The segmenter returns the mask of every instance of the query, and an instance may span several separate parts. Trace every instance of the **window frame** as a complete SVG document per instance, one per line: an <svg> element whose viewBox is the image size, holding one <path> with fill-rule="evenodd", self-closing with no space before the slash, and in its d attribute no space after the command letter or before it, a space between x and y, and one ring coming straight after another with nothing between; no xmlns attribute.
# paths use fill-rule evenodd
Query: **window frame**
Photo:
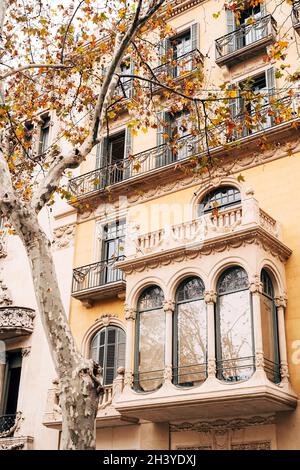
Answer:
<svg viewBox="0 0 300 470"><path fill-rule="evenodd" d="M114 376L113 380L116 378L118 366L117 362L119 353L119 348L120 344L125 344L126 348L126 334L125 330L121 327L116 325L108 325L101 328L95 333L91 339L90 344L90 357L93 358L93 349L96 349L97 353L97 363L102 366L103 385L108 386L113 384L113 381L110 383L106 383L107 369L111 369L112 367L107 368L107 355L108 345L115 344L114 357L113 376ZM103 357L103 365L100 364L99 360L100 346L101 348L100 342L101 332L105 332L104 344L103 346L104 350ZM114 343L108 343L108 333L113 330L117 331L116 332L116 339ZM118 340L121 332L124 336L124 343L122 343ZM94 348L92 346L93 342L96 338L98 339L97 344ZM125 357L126 353L124 347L124 356L123 361L125 367Z"/></svg>
<svg viewBox="0 0 300 470"><path fill-rule="evenodd" d="M172 350L173 370L173 384L181 388L190 387L190 385L182 385L178 384L178 380L179 376L178 371L179 365L178 336L178 313L179 315L178 306L180 305L198 301L199 300L204 300L205 285L201 277L197 276L189 276L181 281L177 287L175 297L175 309L173 314L172 337L173 338L172 342L173 352ZM200 297L196 297L192 299L178 300L179 291L182 286L186 283L194 279L198 279L202 284L203 288L203 292ZM205 373L207 379L207 370L208 352L207 348L208 334L208 321L207 314L208 316L207 308L205 308L206 312L206 341L205 366ZM174 373L174 370L177 370L177 374Z"/></svg>
<svg viewBox="0 0 300 470"><path fill-rule="evenodd" d="M232 265L223 270L221 274L219 275L217 283L217 298L215 308L215 343L216 365L216 375L217 379L225 383L237 383L246 381L250 379L253 375L255 371L255 339L254 332L253 309L253 298L251 293L249 287L238 288L238 289L228 291L223 293L219 293L219 286L220 282L223 277L227 272L232 271L236 269L241 269L248 275L247 271L243 267L239 265ZM223 364L224 360L222 357L221 335L220 312L221 314L220 305L220 297L230 294L244 291L248 291L250 322L251 334L252 356L248 356L245 358L241 357L236 359L252 359L252 363L248 368L252 367L252 374L248 378L234 381L231 382L226 380L222 377L223 373L223 367L218 367L218 364ZM243 366L246 368L248 366Z"/></svg>

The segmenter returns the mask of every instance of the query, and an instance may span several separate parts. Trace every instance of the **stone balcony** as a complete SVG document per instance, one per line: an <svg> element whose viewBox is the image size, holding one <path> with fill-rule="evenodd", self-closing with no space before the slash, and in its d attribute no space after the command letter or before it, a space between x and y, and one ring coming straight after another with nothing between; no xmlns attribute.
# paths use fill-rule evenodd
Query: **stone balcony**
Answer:
<svg viewBox="0 0 300 470"><path fill-rule="evenodd" d="M258 201L250 194L244 198L242 204L231 207L225 210L221 210L214 214L205 214L195 219L147 233L141 235L138 230L133 233L128 233L125 245L125 260L117 263L118 267L127 273L133 269L139 269L152 263L174 258L188 253L192 254L193 251L208 255L216 246L219 251L224 251L227 247L241 244L250 240L256 239L266 245L271 247L278 252L280 259L285 260L291 255L291 250L283 244L279 223L259 207Z"/></svg>
<svg viewBox="0 0 300 470"><path fill-rule="evenodd" d="M19 434L19 428L22 417L22 413L18 413L15 415L0 415L0 450L31 450L33 443L33 438L29 436L21 436L15 434Z"/></svg>
<svg viewBox="0 0 300 470"><path fill-rule="evenodd" d="M124 369L119 367L117 376L112 385L108 385L104 387L103 393L100 394L98 410L96 421L96 427L99 428L114 426L120 426L130 424L137 422L136 418L125 418L115 409L114 404L118 396L122 393L124 386ZM48 392L46 408L43 419L44 426L56 429L61 429L62 421L62 416L59 404L59 389L57 381L53 381L53 386Z"/></svg>
<svg viewBox="0 0 300 470"><path fill-rule="evenodd" d="M34 325L35 312L33 309L15 306L11 306L0 307L0 339L3 340L10 339L22 336L30 335L33 331Z"/></svg>
<svg viewBox="0 0 300 470"><path fill-rule="evenodd" d="M247 59L266 49L268 45L276 40L276 22L270 14L252 23L244 25L232 32L226 35L221 37L216 40L216 63L219 65L224 65L231 66L242 61L243 59Z"/></svg>

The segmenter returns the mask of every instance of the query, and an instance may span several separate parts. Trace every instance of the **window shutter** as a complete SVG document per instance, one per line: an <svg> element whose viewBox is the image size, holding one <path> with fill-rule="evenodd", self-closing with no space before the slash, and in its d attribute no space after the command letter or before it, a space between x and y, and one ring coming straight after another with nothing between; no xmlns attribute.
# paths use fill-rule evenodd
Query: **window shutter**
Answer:
<svg viewBox="0 0 300 470"><path fill-rule="evenodd" d="M276 88L275 71L274 67L270 67L272 68L267 69L265 73L266 73L266 82L268 91L269 99L272 97L274 97L276 94ZM270 125L272 126L274 122L274 116L268 116L267 119L270 120Z"/></svg>
<svg viewBox="0 0 300 470"><path fill-rule="evenodd" d="M269 96L274 96L276 92L276 88L275 75L274 67L272 67L266 70L266 82Z"/></svg>
<svg viewBox="0 0 300 470"><path fill-rule="evenodd" d="M124 159L127 159L124 163L123 175L123 179L126 179L130 177L132 173L132 162L127 160L129 156L131 156L133 152L132 151L132 137L131 130L127 127L125 131L125 142Z"/></svg>
<svg viewBox="0 0 300 470"><path fill-rule="evenodd" d="M97 146L96 151L96 164L95 168L97 169L102 168L107 166L107 147L108 141L107 137L103 137Z"/></svg>
<svg viewBox="0 0 300 470"><path fill-rule="evenodd" d="M267 15L267 9L266 0L264 2L260 4L261 17L263 17Z"/></svg>
<svg viewBox="0 0 300 470"><path fill-rule="evenodd" d="M133 78L132 80L131 78L126 87L126 98L132 98L133 94ZM130 68L129 73L130 75L134 75L135 67L135 61L132 59L131 58L130 64Z"/></svg>
<svg viewBox="0 0 300 470"><path fill-rule="evenodd" d="M159 42L158 49L159 65L162 65L163 63L162 59L166 56L171 44L170 45L170 40L169 38L165 38Z"/></svg>
<svg viewBox="0 0 300 470"><path fill-rule="evenodd" d="M199 23L194 23L191 27L191 48L192 50L199 49Z"/></svg>
<svg viewBox="0 0 300 470"><path fill-rule="evenodd" d="M226 9L226 16L227 28L227 32L228 34L233 32L236 28L236 24L235 20L234 13L232 10ZM230 53L234 51L235 49L235 39L234 35L232 35L228 44L228 53Z"/></svg>

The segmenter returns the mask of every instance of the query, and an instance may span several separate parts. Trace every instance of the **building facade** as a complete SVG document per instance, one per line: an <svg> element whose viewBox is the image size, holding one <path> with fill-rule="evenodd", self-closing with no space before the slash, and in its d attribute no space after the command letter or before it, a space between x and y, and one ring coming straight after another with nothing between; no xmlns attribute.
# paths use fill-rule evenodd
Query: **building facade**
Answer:
<svg viewBox="0 0 300 470"><path fill-rule="evenodd" d="M242 103L235 101L232 105L234 116L240 123L237 146L218 145L210 150L219 162L209 175L198 175L184 170L197 150L193 137L186 132L184 113L174 116L164 109L157 128L132 136L126 124L128 116L124 111L112 125L109 133L69 183L74 205L57 207L50 232L54 237L55 257L71 326L79 348L85 356L93 358L103 366L104 391L101 395L96 423L98 449L164 449L253 450L300 449L300 415L298 401L300 390L300 243L298 218L300 203L298 192L300 171L298 126L300 101L298 94L286 94L288 112L285 119L275 120L267 100L260 113L266 118L251 130L243 127ZM278 4L272 0L245 12L237 25L233 13L222 11L218 21L214 17L223 2L186 0L171 3L173 11L169 22L177 34L163 46L174 50L171 72L178 79L187 72L193 80L193 73L201 67L208 88L227 82L234 86L250 80L252 91L265 91L269 96L286 91L273 63L265 60L266 53L284 31L291 36L287 60L291 65L291 73L297 70L297 51L300 27L300 5ZM19 290L17 282L25 287L28 272L15 276L13 259L0 238L0 247L5 252L0 315L14 316L12 305L21 305L31 326L8 329L0 325L0 334L7 344L8 356L2 375L10 373L22 363L20 389L25 396L16 403L8 404L9 381L3 378L2 419L21 410L25 417L14 436L27 436L33 448L58 448L61 419L57 386L48 351L44 358L32 350L46 347L40 336L33 292ZM169 150L161 122L167 122L169 132L178 133L181 144L174 153ZM35 414L32 405L31 386L40 397L41 411ZM10 282L18 291L18 297L11 304L6 289ZM132 84L126 81L123 87L129 100L132 96ZM31 362L31 373L23 379L23 364ZM36 367L47 368L46 374L36 374ZM29 355L21 354L29 343L32 349ZM2 440L15 438L3 435Z"/></svg>

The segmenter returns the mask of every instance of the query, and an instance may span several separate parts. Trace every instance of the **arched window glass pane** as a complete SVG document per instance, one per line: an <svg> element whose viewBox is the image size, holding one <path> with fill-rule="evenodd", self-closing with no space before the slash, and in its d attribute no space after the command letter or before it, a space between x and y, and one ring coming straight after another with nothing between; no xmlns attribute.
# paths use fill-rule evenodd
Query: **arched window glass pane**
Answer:
<svg viewBox="0 0 300 470"><path fill-rule="evenodd" d="M91 356L94 361L99 363L103 369L103 377L104 385L112 384L113 381L117 374L118 367L124 367L125 363L125 333L121 328L115 327L107 327L100 330L94 337L91 342Z"/></svg>
<svg viewBox="0 0 300 470"><path fill-rule="evenodd" d="M177 299L180 303L182 301L193 300L202 297L203 297L204 291L204 285L201 279L196 277L194 278L190 278L181 283L177 291Z"/></svg>
<svg viewBox="0 0 300 470"><path fill-rule="evenodd" d="M136 361L136 367L135 382L139 389L146 391L156 390L163 382L164 358L165 334L165 314L163 308L163 302L164 298L162 290L157 286L151 286L144 291L141 296L138 303L138 319L137 323L138 347L138 357Z"/></svg>
<svg viewBox="0 0 300 470"><path fill-rule="evenodd" d="M247 274L244 269L239 267L235 267L229 269L224 272L219 281L218 288L218 293L223 294L236 291L242 289L248 288L248 278Z"/></svg>
<svg viewBox="0 0 300 470"><path fill-rule="evenodd" d="M139 300L139 311L142 311L151 309L160 308L162 307L164 298L162 290L157 286L151 286L144 291Z"/></svg>
<svg viewBox="0 0 300 470"><path fill-rule="evenodd" d="M254 368L254 356L251 307L247 273L241 267L235 267L229 269L223 273L219 281L218 286L217 325L217 361L218 379L232 382L247 379L252 375Z"/></svg>
<svg viewBox="0 0 300 470"><path fill-rule="evenodd" d="M199 206L199 213L206 213L211 211L215 209L222 209L235 204L240 203L241 199L240 191L236 188L229 186L225 186L216 189L208 193L201 202Z"/></svg>
<svg viewBox="0 0 300 470"><path fill-rule="evenodd" d="M267 271L263 269L261 273L261 281L263 286L261 298L261 316L262 330L263 346L265 370L267 376L271 381L276 383L280 382L279 350L278 341L277 308L276 308L274 298L274 290L272 281Z"/></svg>
<svg viewBox="0 0 300 470"><path fill-rule="evenodd" d="M175 324L175 331L174 366L173 375L175 384L182 386L191 386L202 383L206 378L206 361L207 339L207 330L206 307L203 296L204 292L204 285L201 279L195 277L187 279L181 283L177 290L176 301Z"/></svg>

